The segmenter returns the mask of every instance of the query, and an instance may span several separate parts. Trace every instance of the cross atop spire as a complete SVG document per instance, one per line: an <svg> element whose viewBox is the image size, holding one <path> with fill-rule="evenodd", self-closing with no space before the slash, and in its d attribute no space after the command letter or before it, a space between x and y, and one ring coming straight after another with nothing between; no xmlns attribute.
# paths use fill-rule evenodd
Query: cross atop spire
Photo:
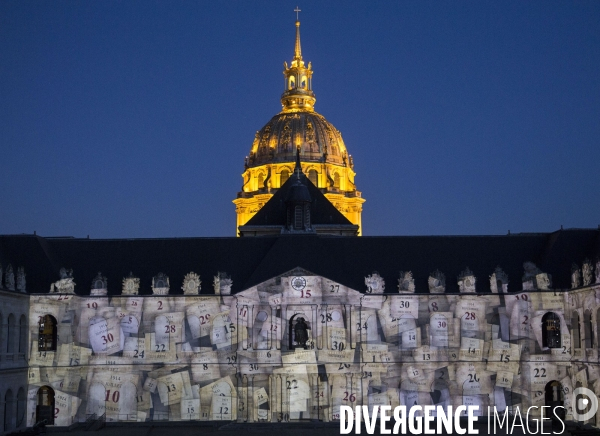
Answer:
<svg viewBox="0 0 600 436"><path fill-rule="evenodd" d="M294 13L295 11L297 15L297 20L295 21L299 21L299 12L301 12L301 11L298 6L294 9Z"/></svg>

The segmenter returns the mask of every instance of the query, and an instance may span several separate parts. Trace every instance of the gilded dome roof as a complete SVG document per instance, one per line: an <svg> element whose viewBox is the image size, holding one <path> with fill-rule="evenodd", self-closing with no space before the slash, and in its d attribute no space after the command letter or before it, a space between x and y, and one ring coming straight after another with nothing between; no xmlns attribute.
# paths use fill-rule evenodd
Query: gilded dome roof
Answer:
<svg viewBox="0 0 600 436"><path fill-rule="evenodd" d="M313 111L308 112L302 111L295 112L282 112L275 116L256 134L247 163L249 167L278 162L294 162L296 154L296 148L300 147L300 157L303 162L324 162L341 165L345 164L348 158L347 151L340 132L321 115Z"/></svg>

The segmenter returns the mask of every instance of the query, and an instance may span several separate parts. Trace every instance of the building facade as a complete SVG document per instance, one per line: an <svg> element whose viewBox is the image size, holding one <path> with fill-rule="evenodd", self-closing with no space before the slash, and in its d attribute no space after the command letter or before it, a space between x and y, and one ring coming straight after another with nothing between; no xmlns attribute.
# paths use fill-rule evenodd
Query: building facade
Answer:
<svg viewBox="0 0 600 436"><path fill-rule="evenodd" d="M122 422L200 420L266 422L339 419L339 406L373 405L478 405L484 415L488 405L513 412L535 406L564 405L566 419L573 419L572 390L584 386L600 394L600 262L583 261L578 268L568 268L570 258L597 252L600 231L566 230L550 234L455 238L451 246L444 248L444 237L416 238L337 237L325 235L281 235L276 237L173 240L130 240L46 239L36 236L0 237L0 252L33 269L26 294L3 290L3 325L27 334L10 339L2 368L6 431L43 420L61 426L97 419ZM432 263L451 258L445 250L459 250L480 270L492 261L466 255L484 244L498 258L514 258L518 263L476 274L466 267L454 275L457 262L440 265L449 275L420 264L411 272L397 270L427 253L427 240L441 251L431 257ZM258 259L249 265L218 274L217 264L230 268L239 260L230 258L235 251L243 258L253 252ZM522 258L534 254L543 265L568 266L550 275ZM325 260L326 254L338 251L341 242L347 249L342 268ZM64 262L81 269L78 275L63 267L58 275L51 273L54 262ZM121 255L130 259L128 266L145 274L122 274ZM143 268L154 269L160 264L173 273L148 276ZM381 272L361 272L379 263ZM14 253L24 245L30 249L20 257ZM95 266L106 268L109 274L93 273ZM318 269L316 273L302 268L302 262ZM595 426L600 420L596 415L587 421ZM361 258L360 251L372 258L370 263ZM30 310L25 325L21 311ZM289 255L279 265L282 251ZM37 270L26 258L36 259Z"/></svg>
<svg viewBox="0 0 600 436"><path fill-rule="evenodd" d="M283 109L256 136L244 171L244 185L236 200L238 238L110 239L44 238L37 235L0 236L0 264L20 265L16 272L8 266L0 278L0 397L4 433L42 422L58 426L100 420L124 422L201 420L212 421L267 422L340 419L340 406L476 405L484 415L488 406L513 413L534 406L533 417L545 406L564 406L564 420L576 417L571 392L581 386L600 393L600 228L502 236L360 237L362 198L354 182L353 164L339 132L313 109L312 66L302 60L298 21L294 59L284 70ZM600 427L598 413L587 422Z"/></svg>

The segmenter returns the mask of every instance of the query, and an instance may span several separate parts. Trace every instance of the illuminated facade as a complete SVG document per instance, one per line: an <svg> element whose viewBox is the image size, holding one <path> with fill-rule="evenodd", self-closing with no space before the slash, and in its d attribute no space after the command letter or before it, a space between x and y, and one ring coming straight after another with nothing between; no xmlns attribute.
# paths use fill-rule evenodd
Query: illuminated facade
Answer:
<svg viewBox="0 0 600 436"><path fill-rule="evenodd" d="M355 186L352 164L339 132L313 109L312 68L302 62L298 21L294 61L284 69L286 88L282 98L283 110L257 134L244 175L244 188L236 200L240 237L100 240L19 235L0 236L0 418L5 433L41 422L59 426L112 422L205 421L271 422L313 420L328 422L340 420L340 406L480 406L480 415L490 406L513 414L533 406L563 406L570 421L576 416L572 390L583 386L600 395L600 228L500 236L358 237L362 199ZM600 411L586 421L600 428Z"/></svg>
<svg viewBox="0 0 600 436"><path fill-rule="evenodd" d="M362 230L361 218L363 199L355 184L355 175L352 157L348 153L340 132L321 115L313 110L316 99L312 89L312 66L310 62L306 65L302 57L300 38L300 22L297 20L294 57L290 65L284 63L285 90L281 98L283 110L271 119L256 135L249 154L246 158L242 190L233 201L236 206L237 221L236 229L245 224L254 216L293 173L296 150L299 150L302 169L312 183L319 188L330 202L352 223L359 226L359 236Z"/></svg>

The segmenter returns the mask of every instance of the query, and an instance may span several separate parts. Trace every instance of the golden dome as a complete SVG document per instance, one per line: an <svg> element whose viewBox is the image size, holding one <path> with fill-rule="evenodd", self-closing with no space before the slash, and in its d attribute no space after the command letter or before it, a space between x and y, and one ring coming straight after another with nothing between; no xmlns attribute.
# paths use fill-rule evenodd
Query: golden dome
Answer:
<svg viewBox="0 0 600 436"><path fill-rule="evenodd" d="M300 147L300 157L302 162L319 162L345 165L349 163L347 151L340 132L321 115L315 112L282 112L272 118L256 135L247 163L248 168L270 163L287 162L294 162L296 154L296 149Z"/></svg>
<svg viewBox="0 0 600 436"><path fill-rule="evenodd" d="M282 111L271 119L255 136L250 153L245 160L242 187L233 202L236 206L237 227L245 225L271 198L289 179L293 171L297 153L299 151L299 165L312 184L318 188L333 205L340 212L352 223L359 226L358 234L361 235L361 218L363 199L355 184L355 174L352 158L348 153L340 132L321 115L313 111L316 98L312 88L313 71L311 62L305 63L302 57L300 38L300 22L296 21L296 36L293 59L290 63L284 62L284 91L281 97Z"/></svg>

